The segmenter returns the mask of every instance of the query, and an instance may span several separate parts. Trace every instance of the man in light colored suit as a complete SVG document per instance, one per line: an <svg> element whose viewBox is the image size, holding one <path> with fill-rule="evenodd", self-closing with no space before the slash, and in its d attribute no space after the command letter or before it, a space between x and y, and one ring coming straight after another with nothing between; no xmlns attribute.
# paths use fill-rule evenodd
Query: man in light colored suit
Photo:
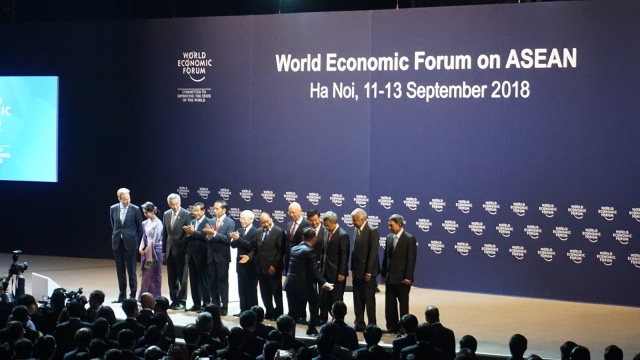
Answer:
<svg viewBox="0 0 640 360"><path fill-rule="evenodd" d="M189 225L192 217L188 210L181 207L181 200L180 195L173 193L166 198L170 209L165 211L163 219L163 236L162 240L165 259L167 266L167 272L171 303L170 307L175 310L185 310L186 306L186 291L188 274L186 265L187 243L187 234L183 228Z"/></svg>
<svg viewBox="0 0 640 360"><path fill-rule="evenodd" d="M397 333L399 329L399 317L409 313L409 294L414 278L417 250L417 243L414 236L403 230L404 220L402 216L398 214L393 214L389 219L389 227L391 234L387 235L381 274L381 281L386 284L385 295L385 315L387 326L387 332ZM398 302L400 313L398 316Z"/></svg>
<svg viewBox="0 0 640 360"><path fill-rule="evenodd" d="M192 311L201 312L210 301L210 283L207 262L207 242L206 235L203 231L206 225L209 223L210 219L205 216L205 203L198 202L193 205L192 212L194 218L189 225L183 228L187 234L187 251L188 261L189 281L191 294L194 305L187 311Z"/></svg>
<svg viewBox="0 0 640 360"><path fill-rule="evenodd" d="M230 245L230 234L235 230L235 221L226 215L228 205L225 200L220 199L214 203L213 209L215 217L206 225L203 231L207 236L208 248L208 262L212 303L218 305L220 309L220 315L226 316L228 311L228 303L229 299L228 292L229 286L228 281L229 263L231 262Z"/></svg>
<svg viewBox="0 0 640 360"><path fill-rule="evenodd" d="M120 202L110 206L110 217L112 228L112 248L115 260L119 290L118 298L115 302L121 302L126 298L127 276L128 274L130 292L129 297L136 298L137 288L136 261L138 250L138 242L142 236L142 214L138 206L130 203L130 191L124 187L117 190L117 197Z"/></svg>

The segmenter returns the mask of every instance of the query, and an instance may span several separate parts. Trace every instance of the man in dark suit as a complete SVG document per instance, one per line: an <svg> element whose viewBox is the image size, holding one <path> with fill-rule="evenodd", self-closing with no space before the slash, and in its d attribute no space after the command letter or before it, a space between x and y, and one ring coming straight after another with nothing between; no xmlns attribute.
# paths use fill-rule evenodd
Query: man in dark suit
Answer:
<svg viewBox="0 0 640 360"><path fill-rule="evenodd" d="M324 240L326 237L326 230L322 224L322 220L320 212L316 209L312 209L307 212L307 218L309 225L316 233L316 244L313 246L316 253L318 265L317 265L318 269L323 270L321 268L324 255ZM322 284L316 284L315 288L317 296L313 297L314 304L309 303L309 310L312 314L309 317L317 319L317 323L311 325L318 326L322 325L319 316L319 308L320 296L322 289Z"/></svg>
<svg viewBox="0 0 640 360"><path fill-rule="evenodd" d="M377 229L370 226L367 220L367 213L359 207L351 213L354 229L354 245L351 258L351 268L353 279L353 292L355 323L356 331L363 331L365 327L364 316L365 307L367 313L368 321L368 325L377 324L376 319L376 306L375 295L377 283L376 278L380 271L378 251L380 237Z"/></svg>
<svg viewBox="0 0 640 360"><path fill-rule="evenodd" d="M286 251L284 259L285 276L287 272L289 261L289 254L292 247L302 242L303 234L304 229L309 226L308 221L302 217L302 209L299 203L293 201L288 208L288 213L291 219L286 228L286 235L287 239L286 246Z"/></svg>
<svg viewBox="0 0 640 360"><path fill-rule="evenodd" d="M442 360L444 359L442 350L436 347L431 342L431 336L430 325L423 323L416 327L416 338L417 342L413 345L403 348L400 353L400 359L405 360L409 359L411 355L413 359L436 360Z"/></svg>
<svg viewBox="0 0 640 360"><path fill-rule="evenodd" d="M258 230L252 225L256 215L251 210L243 210L240 215L240 220L241 228L231 233L231 247L237 248L236 271L238 275L238 288L240 303L240 312L250 310L253 306L258 304L257 291L257 274L255 264L255 237Z"/></svg>
<svg viewBox="0 0 640 360"><path fill-rule="evenodd" d="M119 294L116 302L121 302L126 298L127 276L128 276L130 292L128 297L135 298L137 291L136 261L138 250L138 243L142 236L142 214L138 206L130 203L130 191L125 188L120 188L117 192L119 203L112 205L110 209L110 217L112 228L112 248L115 260L119 289Z"/></svg>
<svg viewBox="0 0 640 360"><path fill-rule="evenodd" d="M286 250L286 236L284 232L281 228L274 224L270 214L266 212L262 212L259 219L262 228L256 233L256 264L261 296L266 311L265 318L270 319L276 319L283 313L282 284L281 276L283 267L283 257Z"/></svg>
<svg viewBox="0 0 640 360"><path fill-rule="evenodd" d="M402 216L398 214L393 214L389 219L389 227L391 234L387 235L381 274L381 281L386 284L385 295L385 314L387 330L389 332L398 333L398 317L409 313L409 294L414 278L414 273L417 251L417 243L415 238L403 229L404 220ZM398 316L398 302L400 313Z"/></svg>
<svg viewBox="0 0 640 360"><path fill-rule="evenodd" d="M335 285L331 291L322 290L320 297L320 320L325 323L328 319L329 310L336 301L343 301L343 297L346 285L346 279L348 275L348 266L350 246L350 240L348 235L345 230L339 227L337 214L331 211L327 211L322 217L326 233L323 260L321 265L323 277Z"/></svg>
<svg viewBox="0 0 640 360"><path fill-rule="evenodd" d="M391 360L395 359L392 353L379 345L382 335L382 330L376 324L370 324L365 329L363 333L366 346L352 352L353 359L358 360Z"/></svg>
<svg viewBox="0 0 640 360"><path fill-rule="evenodd" d="M452 330L443 326L440 321L439 310L436 306L428 306L425 311L425 318L427 323L430 327L430 341L432 345L442 350L444 360L451 360L456 357L455 348L456 350L455 336Z"/></svg>
<svg viewBox="0 0 640 360"><path fill-rule="evenodd" d="M303 230L303 242L291 248L289 269L284 285L284 289L287 293L287 297L289 308L289 315L294 319L303 319L306 323L305 307L306 303L315 304L313 298L317 296L316 288L316 284L321 284L323 289L330 290L332 287L321 274L317 266L317 257L314 248L316 240L316 234L314 229L308 227ZM317 334L313 324L317 322L316 315L311 310L311 318L307 335L313 335Z"/></svg>
<svg viewBox="0 0 640 360"><path fill-rule="evenodd" d="M220 315L227 316L229 299L228 292L229 286L228 281L229 263L231 262L230 245L230 233L234 231L235 227L235 222L225 214L228 206L225 200L220 199L214 203L213 210L215 217L210 220L203 230L207 236L208 248L208 262L209 270L210 288L212 303L217 305L220 309Z"/></svg>
<svg viewBox="0 0 640 360"><path fill-rule="evenodd" d="M194 218L188 226L185 226L184 230L187 234L187 250L190 288L192 298L194 305L188 311L201 311L211 301L209 277L207 259L207 242L206 235L203 231L206 225L211 220L205 214L205 206L203 202L198 202L193 205L192 212Z"/></svg>
<svg viewBox="0 0 640 360"><path fill-rule="evenodd" d="M167 201L170 209L165 212L163 218L163 236L162 240L168 280L171 303L170 307L175 310L185 310L186 306L187 268L186 269L187 236L184 227L189 225L192 217L190 213L185 209L181 207L181 200L180 195L173 193L168 196Z"/></svg>
<svg viewBox="0 0 640 360"><path fill-rule="evenodd" d="M393 340L392 346L392 350L395 358L400 358L401 354L401 351L405 348L416 344L417 340L416 335L418 324L418 320L415 315L411 314L406 314L401 317L400 323L400 327L404 333L404 335L400 336Z"/></svg>
<svg viewBox="0 0 640 360"><path fill-rule="evenodd" d="M83 305L79 301L73 300L66 305L67 313L69 320L58 324L55 329L54 333L54 337L56 341L57 347L54 359L57 360L62 360L66 353L74 349L77 345L75 339L76 331L82 328L91 328L91 324L81 321L80 317L84 309ZM129 300L125 299L127 301L136 301L129 299Z"/></svg>

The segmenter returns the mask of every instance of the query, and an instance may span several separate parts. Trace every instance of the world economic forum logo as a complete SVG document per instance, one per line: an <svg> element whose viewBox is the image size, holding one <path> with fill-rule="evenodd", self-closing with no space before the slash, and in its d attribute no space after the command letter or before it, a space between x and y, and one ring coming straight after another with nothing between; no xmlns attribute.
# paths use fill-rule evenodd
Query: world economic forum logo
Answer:
<svg viewBox="0 0 640 360"><path fill-rule="evenodd" d="M245 202L250 202L252 198L253 194L253 193L251 190L247 189L242 189L239 194L243 200L247 201ZM259 214L258 215L259 217Z"/></svg>
<svg viewBox="0 0 640 360"><path fill-rule="evenodd" d="M455 246L454 247L458 253L464 256L467 256L472 248L470 244L466 242L457 242Z"/></svg>
<svg viewBox="0 0 640 360"><path fill-rule="evenodd" d="M571 231L566 227L557 227L553 230L553 234L558 238L563 241L566 241L570 235L571 233Z"/></svg>
<svg viewBox="0 0 640 360"><path fill-rule="evenodd" d="M380 219L378 216L374 215L368 215L367 217L367 221L370 225L374 227L378 227L380 223Z"/></svg>
<svg viewBox="0 0 640 360"><path fill-rule="evenodd" d="M365 195L356 195L354 199L354 201L358 207L365 208L367 205L369 201L369 198Z"/></svg>
<svg viewBox="0 0 640 360"><path fill-rule="evenodd" d="M441 254L444 248L445 248L445 244L441 241L437 240L431 240L428 245L429 249L436 254Z"/></svg>
<svg viewBox="0 0 640 360"><path fill-rule="evenodd" d="M321 197L319 193L311 192L306 197L309 202L313 205L316 206L318 205L320 200L321 200Z"/></svg>
<svg viewBox="0 0 640 360"><path fill-rule="evenodd" d="M572 261L577 264L581 264L586 255L582 250L578 249L570 249L567 253L567 257Z"/></svg>
<svg viewBox="0 0 640 360"><path fill-rule="evenodd" d="M268 203L272 203L276 195L275 194L272 190L265 190L261 193L261 197Z"/></svg>
<svg viewBox="0 0 640 360"><path fill-rule="evenodd" d="M262 212L262 210L261 209L257 209L255 208L250 210L254 213L255 218L258 218L258 220L260 216Z"/></svg>
<svg viewBox="0 0 640 360"><path fill-rule="evenodd" d="M229 211L229 216L235 220L239 220L241 212L240 208L230 208Z"/></svg>
<svg viewBox="0 0 640 360"><path fill-rule="evenodd" d="M442 224L442 226L445 230L451 234L454 234L458 228L458 225L456 221L454 220L445 220Z"/></svg>
<svg viewBox="0 0 640 360"><path fill-rule="evenodd" d="M606 251L600 251L597 256L597 259L602 263L607 266L609 266L613 265L614 260L615 262L616 257L612 252Z"/></svg>
<svg viewBox="0 0 640 360"><path fill-rule="evenodd" d="M345 199L343 195L341 194L335 193L337 194L331 194L330 199L330 201L334 204L339 207L341 207Z"/></svg>
<svg viewBox="0 0 640 360"><path fill-rule="evenodd" d="M598 212L605 220L609 221L613 221L616 214L617 214L617 210L615 210L615 208L608 206L602 206L598 211Z"/></svg>
<svg viewBox="0 0 640 360"><path fill-rule="evenodd" d="M538 239L540 234L542 231L538 225L528 225L524 228L524 232L533 239Z"/></svg>
<svg viewBox="0 0 640 360"><path fill-rule="evenodd" d="M528 206L523 202L514 202L510 207L515 214L522 217L523 216L525 216L527 209L528 211Z"/></svg>
<svg viewBox="0 0 640 360"><path fill-rule="evenodd" d="M551 262L556 254L553 248L545 247L543 247L538 250L538 255L544 260L548 262Z"/></svg>
<svg viewBox="0 0 640 360"><path fill-rule="evenodd" d="M500 209L500 205L495 201L485 201L484 205L483 203L483 207L489 214L493 215L496 215L498 210Z"/></svg>
<svg viewBox="0 0 640 360"><path fill-rule="evenodd" d="M393 205L394 201L390 196L387 196L383 195L378 199L378 203L385 209L391 209L392 205Z"/></svg>
<svg viewBox="0 0 640 360"><path fill-rule="evenodd" d="M568 212L577 219L583 219L584 215L587 211L584 207L583 205L572 205L568 208Z"/></svg>
<svg viewBox="0 0 640 360"><path fill-rule="evenodd" d="M187 198L189 194L189 188L186 186L179 186L176 191L182 198Z"/></svg>
<svg viewBox="0 0 640 360"><path fill-rule="evenodd" d="M415 211L420 203L418 199L414 197L406 197L406 198L404 201L405 206L409 209L413 211Z"/></svg>
<svg viewBox="0 0 640 360"><path fill-rule="evenodd" d="M285 219L286 215L284 211L282 210L275 210L274 212L273 210L272 217L279 223L283 223Z"/></svg>
<svg viewBox="0 0 640 360"><path fill-rule="evenodd" d="M297 201L298 195L294 192L286 191L283 196L287 202L288 201L290 203Z"/></svg>
<svg viewBox="0 0 640 360"><path fill-rule="evenodd" d="M512 255L514 257L519 260L523 260L525 255L526 255L527 251L524 247L525 246L513 245L509 250L509 251Z"/></svg>
<svg viewBox="0 0 640 360"><path fill-rule="evenodd" d="M632 237L632 235L629 231L625 230L616 230L613 236L619 243L623 245L627 245Z"/></svg>
<svg viewBox="0 0 640 360"><path fill-rule="evenodd" d="M629 211L629 215L638 222L640 222L640 208L633 208Z"/></svg>
<svg viewBox="0 0 640 360"><path fill-rule="evenodd" d="M630 254L628 258L627 258L630 263L631 264L635 267L640 269L640 254L636 253L631 253L633 254Z"/></svg>
<svg viewBox="0 0 640 360"><path fill-rule="evenodd" d="M344 214L342 217L342 222L346 225L350 227L353 227L353 220L351 216L351 214Z"/></svg>
<svg viewBox="0 0 640 360"><path fill-rule="evenodd" d="M203 51L184 51L181 58L178 59L177 64L182 73L188 75L193 82L202 82L206 77L207 70L213 66L213 60Z"/></svg>
<svg viewBox="0 0 640 360"><path fill-rule="evenodd" d="M554 204L543 204L539 207L539 211L545 216L549 218L553 218L557 210L557 209Z"/></svg>
<svg viewBox="0 0 640 360"><path fill-rule="evenodd" d="M593 243L596 243L601 235L601 233L597 230L599 229L591 228L586 228L582 233L583 236L588 240Z"/></svg>
<svg viewBox="0 0 640 360"><path fill-rule="evenodd" d="M482 222L471 222L469 226L469 229L475 234L479 236L482 235L486 227L485 226Z"/></svg>
<svg viewBox="0 0 640 360"><path fill-rule="evenodd" d="M223 200L228 201L232 193L229 188L220 188L218 192L218 194Z"/></svg>
<svg viewBox="0 0 640 360"><path fill-rule="evenodd" d="M433 224L432 223L429 219L421 218L416 221L416 226L424 232L428 232Z"/></svg>
<svg viewBox="0 0 640 360"><path fill-rule="evenodd" d="M443 199L432 199L429 203L429 204L434 210L438 212L442 212L446 204Z"/></svg>
<svg viewBox="0 0 640 360"><path fill-rule="evenodd" d="M458 202L456 202L456 206L461 212L466 214L470 212L470 210L472 207L472 203L468 200L458 200Z"/></svg>
<svg viewBox="0 0 640 360"><path fill-rule="evenodd" d="M210 194L210 190L206 187L200 187L197 191L198 194L202 199L207 200Z"/></svg>
<svg viewBox="0 0 640 360"><path fill-rule="evenodd" d="M486 255L491 258L495 258L499 250L499 248L495 245L497 244L484 244L481 249L485 255Z"/></svg>
<svg viewBox="0 0 640 360"><path fill-rule="evenodd" d="M505 223L501 223L496 226L496 230L504 237L510 237L510 236L514 229L510 224Z"/></svg>

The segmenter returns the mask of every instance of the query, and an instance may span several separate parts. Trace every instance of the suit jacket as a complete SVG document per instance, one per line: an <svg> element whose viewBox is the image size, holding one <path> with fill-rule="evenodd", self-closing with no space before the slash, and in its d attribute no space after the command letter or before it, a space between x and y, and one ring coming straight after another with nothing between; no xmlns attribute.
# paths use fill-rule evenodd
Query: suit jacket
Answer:
<svg viewBox="0 0 640 360"><path fill-rule="evenodd" d="M281 273L284 265L283 260L286 249L286 237L284 231L278 226L274 224L268 232L267 238L263 240L264 235L266 231L264 228L260 228L255 235L255 243L257 258L256 265L259 273L268 274L268 270L269 266L273 266L276 270L276 274Z"/></svg>
<svg viewBox="0 0 640 360"><path fill-rule="evenodd" d="M242 228L238 229L239 235L240 237L235 241L231 241L231 247L237 248L236 272L240 273L255 272L255 268L254 261L256 255L255 252L255 238L258 230L255 226L251 226L248 232L245 233L246 229ZM240 264L239 260L241 255L245 255L249 256L250 261L244 264Z"/></svg>
<svg viewBox="0 0 640 360"><path fill-rule="evenodd" d="M142 237L143 232L142 227L142 213L139 207L133 204L129 204L128 208L123 221L120 220L120 203L116 203L110 207L110 219L112 227L112 249L114 250L118 249L121 238L124 245L124 249L127 251L137 251L139 241Z"/></svg>
<svg viewBox="0 0 640 360"><path fill-rule="evenodd" d="M454 359L456 355L455 348L456 350L456 344L454 332L450 329L445 327L439 322L430 325L431 341L430 341L432 345L443 350L443 360L449 360Z"/></svg>
<svg viewBox="0 0 640 360"><path fill-rule="evenodd" d="M366 274L371 274L372 278L374 278L380 273L380 269L378 251L380 237L377 229L370 226L368 222L366 222L362 230L358 236L359 229L354 229L354 244L351 259L351 266L352 274L355 279L363 279Z"/></svg>
<svg viewBox="0 0 640 360"><path fill-rule="evenodd" d="M291 248L289 268L283 289L288 292L293 292L304 293L313 290L315 284L312 279L316 279L317 283L323 284L326 282L317 267L317 257L314 248L303 242Z"/></svg>
<svg viewBox="0 0 640 360"><path fill-rule="evenodd" d="M296 230L292 240L290 234L291 229L293 225L293 221L289 221L285 229L286 236L287 242L287 252L294 246L302 242L303 238L304 229L310 226L308 221L306 219L302 219Z"/></svg>
<svg viewBox="0 0 640 360"><path fill-rule="evenodd" d="M409 279L413 284L414 278L414 272L416 260L417 248L416 238L406 231L403 231L398 241L396 250L393 247L393 234L387 235L382 268L382 276L386 277L386 283L391 284L401 284L403 279Z"/></svg>
<svg viewBox="0 0 640 360"><path fill-rule="evenodd" d="M63 359L64 355L68 352L72 350L76 347L75 337L76 331L81 328L86 327L91 328L91 324L83 322L79 319L71 319L57 325L54 332L54 337L56 341L57 347L54 359Z"/></svg>
<svg viewBox="0 0 640 360"><path fill-rule="evenodd" d="M231 262L230 245L230 238L229 234L235 230L235 221L228 216L224 216L216 234L207 240L208 244L208 264L219 264ZM212 228L215 228L217 222L217 218L213 218L208 222Z"/></svg>
<svg viewBox="0 0 640 360"><path fill-rule="evenodd" d="M206 235L203 231L204 227L211 220L207 217L203 216L193 234L187 236L187 254L191 258L197 263L202 264L207 264L207 242ZM196 225L196 219L192 219L190 223L195 227Z"/></svg>
<svg viewBox="0 0 640 360"><path fill-rule="evenodd" d="M415 334L407 334L393 340L392 345L392 351L396 359L401 357L401 351L405 348L416 344L417 342Z"/></svg>
<svg viewBox="0 0 640 360"><path fill-rule="evenodd" d="M443 352L439 349L427 342L417 342L416 344L402 349L400 359L404 360L408 359L408 356L412 354L414 357L414 359L435 360L443 360Z"/></svg>
<svg viewBox="0 0 640 360"><path fill-rule="evenodd" d="M350 242L349 237L345 230L338 226L334 231L330 241L328 240L329 230L325 229L325 248L324 246L325 254L323 261L323 276L331 283L337 282L338 275L348 276L348 266L350 246Z"/></svg>
<svg viewBox="0 0 640 360"><path fill-rule="evenodd" d="M184 208L180 208L173 227L171 227L172 210L170 209L164 212L163 219L163 233L162 238L163 248L163 252L167 257L172 256L180 257L185 255L187 250L187 234L184 232L183 227L189 225L192 218L191 213Z"/></svg>
<svg viewBox="0 0 640 360"><path fill-rule="evenodd" d="M395 359L392 353L388 351L382 347L378 345L372 345L374 346L362 348L355 351L352 354L353 359L358 360L391 360Z"/></svg>

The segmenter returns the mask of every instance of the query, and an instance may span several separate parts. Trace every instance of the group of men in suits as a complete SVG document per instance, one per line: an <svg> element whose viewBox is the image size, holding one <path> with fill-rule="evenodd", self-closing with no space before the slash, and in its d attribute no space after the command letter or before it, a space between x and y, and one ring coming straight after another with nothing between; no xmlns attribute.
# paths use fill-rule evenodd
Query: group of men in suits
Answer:
<svg viewBox="0 0 640 360"><path fill-rule="evenodd" d="M338 215L330 210L322 214L316 210L309 211L305 220L300 203L290 203L288 210L290 220L284 229L274 224L270 214L263 211L259 217L260 227L253 227L255 214L247 209L240 214L240 227L235 231L235 222L226 215L228 204L223 200L217 200L213 207L214 218L207 218L204 203L194 203L192 213L182 208L179 194L170 194L167 199L170 208L163 215L163 247L168 279L172 310L186 310L186 284L189 277L193 306L189 311L200 311L210 303L218 305L223 316L228 314L228 273L231 260L230 247L237 248L237 270L241 312L258 304L257 289L258 284L267 319L275 319L283 313L282 276L286 276L289 313L298 323L306 323L306 303L311 315L310 327L327 321L332 304L343 299L350 264L353 285L355 328L361 332L365 327L365 308L369 324L376 324L375 297L378 274L386 285L385 314L388 332L397 332L400 316L408 313L409 292L413 281L417 250L416 239L403 229L404 221L401 215L395 214L389 218L389 229L381 268L378 253L380 236L377 229L368 223L366 211L357 207L351 214L354 228L352 242L348 233L338 223ZM137 243L142 236L141 214L138 208L130 202L130 191L124 188L117 191L119 202L111 207L112 240L120 291L118 301L122 301L126 294L126 269L129 273L130 297L134 297L137 289L135 266ZM304 283L312 286L293 286Z"/></svg>

